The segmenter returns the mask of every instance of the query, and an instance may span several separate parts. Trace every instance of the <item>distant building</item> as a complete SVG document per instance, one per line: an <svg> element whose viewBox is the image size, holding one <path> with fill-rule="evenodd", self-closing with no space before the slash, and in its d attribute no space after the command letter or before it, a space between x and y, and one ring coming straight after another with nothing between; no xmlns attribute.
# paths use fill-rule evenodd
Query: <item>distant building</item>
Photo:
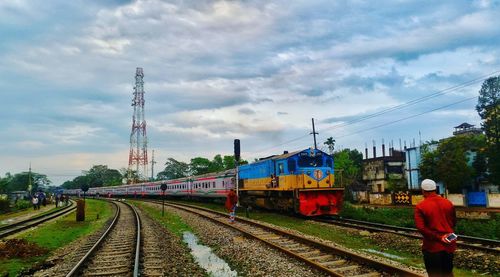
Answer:
<svg viewBox="0 0 500 277"><path fill-rule="evenodd" d="M422 180L427 178L425 176L421 176L420 171L420 164L422 160L422 155L423 147L419 146L414 147L406 148L405 153L406 162L405 167L405 173L408 186L408 189L412 191L420 191L421 187L420 185ZM434 143L432 144L426 144L425 147L430 151L434 151L438 148L438 143ZM438 191L443 192L443 184L437 181Z"/></svg>
<svg viewBox="0 0 500 277"><path fill-rule="evenodd" d="M484 131L480 128L478 128L474 127L474 125L467 123L463 123L459 125L454 127L455 129L455 131L453 133L454 136L463 135L476 135L484 133L482 132Z"/></svg>
<svg viewBox="0 0 500 277"><path fill-rule="evenodd" d="M406 178L408 182L408 190L420 190L420 171L419 166L421 162L421 146L411 147L406 149L405 154L405 158L406 162L405 166Z"/></svg>
<svg viewBox="0 0 500 277"><path fill-rule="evenodd" d="M363 160L363 180L371 191L380 193L385 192L388 187L391 180L403 180L404 178L405 157L404 152L391 149L389 149L389 156L385 156L385 146L383 146L383 156L379 157L376 157L376 152L374 147L374 158L367 158ZM367 150L365 150L366 154Z"/></svg>

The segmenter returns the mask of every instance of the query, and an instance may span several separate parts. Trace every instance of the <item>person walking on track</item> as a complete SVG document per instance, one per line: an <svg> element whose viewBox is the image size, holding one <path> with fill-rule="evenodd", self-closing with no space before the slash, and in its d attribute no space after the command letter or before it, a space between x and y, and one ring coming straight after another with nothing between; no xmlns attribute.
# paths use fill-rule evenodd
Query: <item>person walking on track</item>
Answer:
<svg viewBox="0 0 500 277"><path fill-rule="evenodd" d="M230 223L234 223L235 219L235 215L238 198L237 193L236 195L235 190L233 187L228 194L226 199L225 206L229 213L229 217Z"/></svg>
<svg viewBox="0 0 500 277"><path fill-rule="evenodd" d="M423 242L422 249L425 266L427 273L431 277L453 276L453 258L456 247L456 240L457 236L453 233L456 222L456 215L454 206L450 201L440 196L436 192L436 183L432 180L426 179L421 182L422 191L424 198L416 207L414 212L415 224L417 228L423 237Z"/></svg>

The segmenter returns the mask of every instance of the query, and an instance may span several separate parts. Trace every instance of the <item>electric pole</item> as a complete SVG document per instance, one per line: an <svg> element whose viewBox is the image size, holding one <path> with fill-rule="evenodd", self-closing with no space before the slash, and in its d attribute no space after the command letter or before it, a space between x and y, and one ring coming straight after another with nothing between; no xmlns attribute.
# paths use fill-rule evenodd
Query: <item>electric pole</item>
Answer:
<svg viewBox="0 0 500 277"><path fill-rule="evenodd" d="M154 180L154 164L158 163L154 160L154 150L152 150L151 168L151 180Z"/></svg>
<svg viewBox="0 0 500 277"><path fill-rule="evenodd" d="M309 134L312 134L314 139L314 149L317 149L316 136L318 134L320 134L315 131L314 117L313 119L312 117L312 126L313 132Z"/></svg>

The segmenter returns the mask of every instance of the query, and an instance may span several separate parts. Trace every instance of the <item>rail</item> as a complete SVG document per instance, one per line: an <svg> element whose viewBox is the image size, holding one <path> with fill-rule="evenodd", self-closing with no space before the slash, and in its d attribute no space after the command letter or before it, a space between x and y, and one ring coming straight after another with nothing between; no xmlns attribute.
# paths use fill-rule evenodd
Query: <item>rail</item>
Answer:
<svg viewBox="0 0 500 277"><path fill-rule="evenodd" d="M313 219L311 220L352 228L376 232L382 232L391 233L407 237L418 239L422 239L422 236L419 234L417 229L384 224L364 221L351 219L330 218L328 219ZM500 241L496 240L462 235L458 235L459 238L456 244L460 247L469 248L500 254Z"/></svg>
<svg viewBox="0 0 500 277"><path fill-rule="evenodd" d="M55 210L39 215L33 217L28 219L11 224L0 227L0 239L8 236L19 232L26 229L43 223L54 218L65 215L71 212L76 209L74 201L70 201L70 204L64 208Z"/></svg>
<svg viewBox="0 0 500 277"><path fill-rule="evenodd" d="M97 250L104 240L115 226L117 222L121 212L120 207L114 201L110 201L115 205L116 209L115 215L110 225L93 246L86 253L65 277L78 276L76 275L83 267L83 265L87 263L89 259ZM140 248L140 228L138 228L137 231L136 253L136 256L134 262L134 276L138 276L138 268L139 256L138 258L139 253L138 249ZM140 224L140 220L138 215L134 208L127 203L124 203L127 205L133 210L136 216L136 224ZM140 227L140 225L137 226Z"/></svg>

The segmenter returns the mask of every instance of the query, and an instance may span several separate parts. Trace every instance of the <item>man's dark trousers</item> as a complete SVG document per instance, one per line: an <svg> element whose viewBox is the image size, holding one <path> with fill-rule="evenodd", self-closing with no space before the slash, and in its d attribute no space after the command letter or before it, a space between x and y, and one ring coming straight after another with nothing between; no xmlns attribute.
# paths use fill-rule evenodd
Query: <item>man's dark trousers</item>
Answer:
<svg viewBox="0 0 500 277"><path fill-rule="evenodd" d="M453 266L453 253L449 253L445 251L435 252L434 253L426 251L423 251L424 261L426 269L430 277L453 276L452 272Z"/></svg>

